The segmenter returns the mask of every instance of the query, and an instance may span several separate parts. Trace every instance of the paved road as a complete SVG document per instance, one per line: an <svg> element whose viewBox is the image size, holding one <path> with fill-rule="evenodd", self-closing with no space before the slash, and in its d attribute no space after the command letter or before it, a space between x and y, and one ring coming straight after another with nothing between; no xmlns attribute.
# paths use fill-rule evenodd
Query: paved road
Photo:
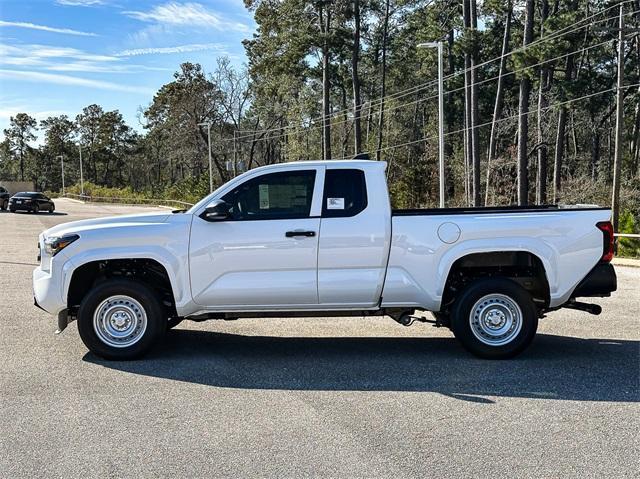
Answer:
<svg viewBox="0 0 640 479"><path fill-rule="evenodd" d="M0 477L203 477L222 476L301 477L633 477L640 469L640 349L639 344L640 268L619 268L619 293L599 302L605 310L599 318L568 310L552 313L542 324L533 346L516 360L500 362L481 361L468 355L447 332L422 324L407 329L387 319L261 319L187 324L169 334L162 349L137 362L105 362L86 352L73 323L62 335L54 336L54 319L32 307L30 273L35 264L37 232L62 221L149 209L83 205L59 199L58 206L67 215L0 214L1 247L0 260Z"/></svg>

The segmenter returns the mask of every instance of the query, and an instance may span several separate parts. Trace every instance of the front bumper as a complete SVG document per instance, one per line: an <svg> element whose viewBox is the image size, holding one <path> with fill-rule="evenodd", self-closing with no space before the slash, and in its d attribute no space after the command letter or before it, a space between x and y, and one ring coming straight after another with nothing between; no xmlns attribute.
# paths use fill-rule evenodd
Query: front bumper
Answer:
<svg viewBox="0 0 640 479"><path fill-rule="evenodd" d="M604 297L608 296L617 289L617 279L615 271L611 263L598 263L577 286L573 292L572 297Z"/></svg>
<svg viewBox="0 0 640 479"><path fill-rule="evenodd" d="M34 304L38 307L53 315L56 315L66 309L66 302L63 301L61 292L63 288L62 276L60 270L52 270L52 272L43 271L41 267L34 269L32 277L33 285Z"/></svg>

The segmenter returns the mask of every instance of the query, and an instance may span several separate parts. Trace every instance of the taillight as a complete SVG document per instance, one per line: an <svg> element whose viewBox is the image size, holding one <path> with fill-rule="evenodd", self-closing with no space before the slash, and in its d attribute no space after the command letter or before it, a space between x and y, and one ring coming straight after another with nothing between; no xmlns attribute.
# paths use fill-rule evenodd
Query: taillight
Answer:
<svg viewBox="0 0 640 479"><path fill-rule="evenodd" d="M614 233L612 224L610 221L600 222L595 226L603 232L603 254L600 261L606 262L610 262L614 255Z"/></svg>

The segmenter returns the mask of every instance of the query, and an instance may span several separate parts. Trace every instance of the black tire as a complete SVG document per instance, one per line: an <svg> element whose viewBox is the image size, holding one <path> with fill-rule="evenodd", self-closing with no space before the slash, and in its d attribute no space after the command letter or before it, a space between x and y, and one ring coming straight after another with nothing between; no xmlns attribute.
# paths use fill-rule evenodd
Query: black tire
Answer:
<svg viewBox="0 0 640 479"><path fill-rule="evenodd" d="M7 210L8 206L8 200L5 199L2 203L1 208L3 211Z"/></svg>
<svg viewBox="0 0 640 479"><path fill-rule="evenodd" d="M38 214L40 210L39 205L38 206L37 204L33 206L32 211L34 214Z"/></svg>
<svg viewBox="0 0 640 479"><path fill-rule="evenodd" d="M54 208L55 207L51 206L48 211L48 213L52 214L54 212Z"/></svg>
<svg viewBox="0 0 640 479"><path fill-rule="evenodd" d="M144 284L125 279L109 279L95 286L84 298L79 308L77 317L79 334L86 347L93 353L105 359L112 360L127 360L141 357L151 350L161 339L166 331L167 316L160 300L155 292ZM132 298L139 303L146 315L146 328L139 336L138 341L126 347L113 346L101 339L94 327L94 315L102 303L116 296L124 296Z"/></svg>
<svg viewBox="0 0 640 479"><path fill-rule="evenodd" d="M503 278L488 278L475 281L468 285L454 303L451 316L453 333L466 349L478 357L489 359L505 359L513 357L520 353L530 345L536 333L538 324L538 316L536 308L530 295L525 289L511 280ZM488 324L483 319L488 320L495 317L495 321L500 321L511 314L514 309L516 313L511 317L520 317L520 330L515 326L501 335L492 336L483 331L482 324ZM494 311L495 316L490 317L481 314L483 306L488 316ZM471 319L471 314L475 314L474 320ZM488 302L483 305L480 300ZM478 338L483 337L484 341ZM491 305L496 306L491 309Z"/></svg>
<svg viewBox="0 0 640 479"><path fill-rule="evenodd" d="M173 329L174 328L180 324L183 320L185 318L177 317L170 317L167 323L167 330Z"/></svg>

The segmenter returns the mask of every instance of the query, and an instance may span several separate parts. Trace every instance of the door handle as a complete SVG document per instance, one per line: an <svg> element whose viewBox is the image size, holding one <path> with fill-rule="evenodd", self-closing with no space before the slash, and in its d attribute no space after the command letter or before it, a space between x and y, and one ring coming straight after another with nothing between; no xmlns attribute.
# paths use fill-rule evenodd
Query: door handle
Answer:
<svg viewBox="0 0 640 479"><path fill-rule="evenodd" d="M286 231L285 236L289 238L294 237L300 236L307 237L314 237L316 233L314 232L316 231Z"/></svg>

